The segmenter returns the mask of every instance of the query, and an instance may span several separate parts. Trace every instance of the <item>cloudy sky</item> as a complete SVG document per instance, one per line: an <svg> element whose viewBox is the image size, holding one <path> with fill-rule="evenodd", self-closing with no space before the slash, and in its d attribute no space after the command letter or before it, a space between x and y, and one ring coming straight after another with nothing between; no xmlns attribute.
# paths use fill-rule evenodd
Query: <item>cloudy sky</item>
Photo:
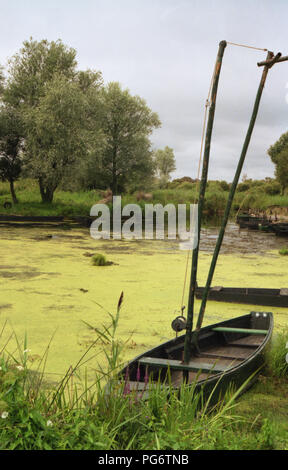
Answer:
<svg viewBox="0 0 288 470"><path fill-rule="evenodd" d="M173 177L190 176L195 177L199 159L201 134L205 104L219 43L222 40L265 48L288 55L288 0L61 0L0 0L0 64L5 65L8 59L21 48L22 43L31 36L35 39L61 40L67 45L76 49L79 68L101 70L105 82L118 81L133 94L140 95L154 111L158 113L163 126L152 135L153 148L173 147L178 168ZM227 45L221 74L211 153L209 179L232 179L244 140L262 70L257 67L257 62L265 59L266 52ZM274 168L267 154L267 150L288 128L288 62L284 62L273 67L269 73L261 104L259 115L243 171L251 178L262 178L274 175Z"/></svg>

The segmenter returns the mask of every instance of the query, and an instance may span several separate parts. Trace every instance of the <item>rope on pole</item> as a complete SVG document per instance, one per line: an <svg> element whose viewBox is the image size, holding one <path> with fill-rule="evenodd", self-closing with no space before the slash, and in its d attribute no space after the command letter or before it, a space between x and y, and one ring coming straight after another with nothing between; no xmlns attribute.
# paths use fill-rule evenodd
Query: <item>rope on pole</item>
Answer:
<svg viewBox="0 0 288 470"><path fill-rule="evenodd" d="M228 44L241 47L248 48L256 50L266 51L267 53L268 49L266 48L260 48L252 46L241 44L230 42L227 41L227 45Z"/></svg>

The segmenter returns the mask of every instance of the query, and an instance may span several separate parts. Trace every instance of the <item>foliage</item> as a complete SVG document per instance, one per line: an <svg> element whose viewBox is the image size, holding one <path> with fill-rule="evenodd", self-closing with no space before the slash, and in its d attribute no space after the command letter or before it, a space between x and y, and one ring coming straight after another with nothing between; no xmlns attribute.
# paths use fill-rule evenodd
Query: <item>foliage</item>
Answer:
<svg viewBox="0 0 288 470"><path fill-rule="evenodd" d="M268 150L268 154L271 158L272 162L276 164L277 162L278 156L281 151L287 148L288 144L288 132L284 133L283 133L277 141L272 145L270 147Z"/></svg>
<svg viewBox="0 0 288 470"><path fill-rule="evenodd" d="M84 157L93 142L89 142L89 129L83 126L90 106L85 95L76 82L67 83L66 78L57 76L45 88L45 93L40 99L37 107L29 109L26 114L26 120L28 124L27 139L27 161L30 168L30 174L39 180L41 195L43 201L51 202L55 190L71 166L77 161Z"/></svg>
<svg viewBox="0 0 288 470"><path fill-rule="evenodd" d="M99 116L100 104L96 97L101 82L101 73L92 71L80 72L76 71L76 51L64 45L60 40L49 42L45 39L39 42L31 40L25 41L21 50L9 62L9 76L3 94L3 100L19 113L24 123L25 153L25 160L30 176L38 179L42 202L52 202L54 192L63 178L71 169L77 160L81 160L86 154L95 149L99 135Z"/></svg>
<svg viewBox="0 0 288 470"><path fill-rule="evenodd" d="M241 182L243 183L239 183L237 187L237 191L240 192L248 191L250 188L250 187L249 183L245 182Z"/></svg>
<svg viewBox="0 0 288 470"><path fill-rule="evenodd" d="M283 195L285 190L288 186L288 145L287 148L283 149L277 156L277 161L275 174L276 178L281 186Z"/></svg>
<svg viewBox="0 0 288 470"><path fill-rule="evenodd" d="M273 343L271 348L267 355L267 361L269 372L272 376L279 377L288 377L288 334L288 330L286 327L284 330L278 333L273 338Z"/></svg>
<svg viewBox="0 0 288 470"><path fill-rule="evenodd" d="M212 192L206 195L204 203L204 211L210 215L214 215L224 210L225 209L226 201L226 197L224 193L217 191L219 192Z"/></svg>
<svg viewBox="0 0 288 470"><path fill-rule="evenodd" d="M224 191L229 191L230 187L230 185L225 181L223 180L219 182L219 184L220 188Z"/></svg>
<svg viewBox="0 0 288 470"><path fill-rule="evenodd" d="M154 170L152 156L151 145L149 137L153 129L160 126L158 115L150 110L143 99L138 96L132 96L128 90L122 90L119 83L111 82L102 91L102 99L104 113L104 117L102 127L106 142L102 157L100 176L106 186L112 189L113 194L117 194L118 191L122 192L125 187L133 181L134 183L153 175Z"/></svg>
<svg viewBox="0 0 288 470"><path fill-rule="evenodd" d="M9 61L7 85L4 92L4 101L14 107L29 108L36 106L45 93L45 86L57 75L64 77L69 81L75 77L76 73L76 51L64 45L61 40L49 42L46 40L36 41L31 38L29 41L24 41L23 46L18 53L13 56Z"/></svg>
<svg viewBox="0 0 288 470"><path fill-rule="evenodd" d="M160 188L165 187L169 181L171 173L176 170L176 163L174 153L172 148L166 146L163 150L159 149L154 153L154 157L156 169L160 182Z"/></svg>
<svg viewBox="0 0 288 470"><path fill-rule="evenodd" d="M280 138L268 149L268 154L276 167L275 175L282 188L282 195L288 184L288 131L287 133L282 134Z"/></svg>
<svg viewBox="0 0 288 470"><path fill-rule="evenodd" d="M271 195L276 195L281 193L281 184L275 181L270 183L265 184L264 189L265 193Z"/></svg>
<svg viewBox="0 0 288 470"><path fill-rule="evenodd" d="M8 106L2 106L0 110L0 178L4 181L8 181L10 184L10 190L13 202L18 203L14 187L14 183L20 176L22 168L22 164L21 153L23 149L23 127L22 122L17 111Z"/></svg>

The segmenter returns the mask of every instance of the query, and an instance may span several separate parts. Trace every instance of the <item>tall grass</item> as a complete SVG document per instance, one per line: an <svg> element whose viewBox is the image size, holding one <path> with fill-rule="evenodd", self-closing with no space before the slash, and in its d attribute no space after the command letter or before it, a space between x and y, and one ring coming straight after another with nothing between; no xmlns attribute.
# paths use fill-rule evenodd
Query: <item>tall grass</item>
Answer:
<svg viewBox="0 0 288 470"><path fill-rule="evenodd" d="M285 328L283 331L279 332L273 336L273 342L271 347L267 354L267 367L270 375L280 378L288 378L288 328Z"/></svg>

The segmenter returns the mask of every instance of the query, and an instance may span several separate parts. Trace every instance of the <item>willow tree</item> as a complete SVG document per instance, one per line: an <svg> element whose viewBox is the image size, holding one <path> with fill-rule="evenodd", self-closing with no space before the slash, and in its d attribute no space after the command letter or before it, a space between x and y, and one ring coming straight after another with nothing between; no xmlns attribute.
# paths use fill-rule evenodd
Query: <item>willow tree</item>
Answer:
<svg viewBox="0 0 288 470"><path fill-rule="evenodd" d="M155 162L157 171L161 186L165 186L168 182L171 176L171 173L176 170L176 162L173 149L167 146L163 149L158 149L155 153Z"/></svg>
<svg viewBox="0 0 288 470"><path fill-rule="evenodd" d="M97 107L96 103L99 90L102 84L102 78L99 72L89 71L81 72L77 71L76 51L63 44L60 40L49 42L45 40L38 42L31 39L24 42L21 50L10 59L8 70L8 77L3 96L3 101L18 111L22 117L25 129L25 161L31 176L38 179L42 202L52 202L54 192L66 173L70 171L76 160L84 157L89 151L89 147L95 139L98 131L97 122Z"/></svg>
<svg viewBox="0 0 288 470"><path fill-rule="evenodd" d="M158 115L149 108L144 100L138 96L132 96L128 90L123 90L118 82L113 82L108 84L102 92L103 108L103 114L102 129L106 141L105 148L102 154L102 174L107 186L112 189L113 194L116 194L131 182L136 179L147 178L148 175L152 175L154 170L153 161L153 155L149 138L154 129L160 127L161 124Z"/></svg>
<svg viewBox="0 0 288 470"><path fill-rule="evenodd" d="M95 141L96 131L91 126L89 112L91 108L91 104L85 92L79 88L79 84L72 81L68 82L64 77L57 76L46 86L44 95L40 98L37 107L31 108L26 114L27 129L26 138L26 165L32 176L38 179L42 201L51 203L56 189L64 178L71 170L76 162L84 158L89 151L96 145Z"/></svg>

